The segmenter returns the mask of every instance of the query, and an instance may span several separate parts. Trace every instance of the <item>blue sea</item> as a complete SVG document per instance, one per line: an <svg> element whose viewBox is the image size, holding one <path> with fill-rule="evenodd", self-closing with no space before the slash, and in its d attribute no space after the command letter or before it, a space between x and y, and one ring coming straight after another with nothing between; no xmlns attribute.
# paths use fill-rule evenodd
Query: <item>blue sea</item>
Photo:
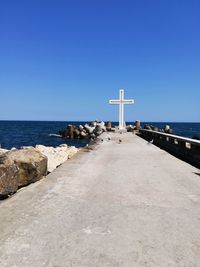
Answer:
<svg viewBox="0 0 200 267"><path fill-rule="evenodd" d="M57 146L61 144L65 144L72 145L78 147L82 147L86 145L90 140L75 140L65 139L55 135L58 131L64 129L68 124L83 125L87 122L80 122L68 121L64 122L44 121L0 121L0 143L1 147L7 149L11 149L12 147L19 148L23 146L34 146L38 144L49 146ZM155 122L143 122L142 125L147 124L151 124L160 128L163 128L166 124L170 125L173 130L174 134L186 137L192 137L195 135L200 135L200 123L179 123L161 122L163 123ZM133 122L127 122L127 124L133 124ZM115 122L114 125L118 125Z"/></svg>

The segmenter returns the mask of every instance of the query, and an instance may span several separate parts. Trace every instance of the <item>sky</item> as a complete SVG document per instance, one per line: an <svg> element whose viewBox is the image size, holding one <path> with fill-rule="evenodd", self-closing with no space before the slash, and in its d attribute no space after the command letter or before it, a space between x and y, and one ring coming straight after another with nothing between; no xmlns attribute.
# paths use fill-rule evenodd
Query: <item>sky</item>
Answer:
<svg viewBox="0 0 200 267"><path fill-rule="evenodd" d="M60 121L77 120L118 120L118 106L108 105L109 99L118 99L119 88L125 88L125 98L135 100L135 104L125 106L125 112L126 120L185 122L200 122L200 0L72 0L0 0L0 120L56 120Z"/></svg>

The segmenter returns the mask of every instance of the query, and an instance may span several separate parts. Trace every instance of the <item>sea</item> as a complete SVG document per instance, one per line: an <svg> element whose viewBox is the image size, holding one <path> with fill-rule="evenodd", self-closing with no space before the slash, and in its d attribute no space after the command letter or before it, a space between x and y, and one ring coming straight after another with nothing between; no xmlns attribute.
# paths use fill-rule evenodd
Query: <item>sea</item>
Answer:
<svg viewBox="0 0 200 267"><path fill-rule="evenodd" d="M90 141L88 140L82 140L78 139L72 140L60 137L58 134L59 130L64 129L68 124L79 125L83 125L88 122L78 121L67 121L63 122L57 121L0 121L0 148L10 149L14 147L19 148L23 146L34 146L38 144L47 146L51 146L55 147L61 144L66 144L70 146L83 147ZM191 138L194 136L200 136L200 123L196 123L162 122L142 122L141 124L142 128L145 124L153 125L163 129L167 123L173 130L173 134L177 135ZM127 122L126 125L133 124L133 122ZM117 122L112 124L116 127Z"/></svg>

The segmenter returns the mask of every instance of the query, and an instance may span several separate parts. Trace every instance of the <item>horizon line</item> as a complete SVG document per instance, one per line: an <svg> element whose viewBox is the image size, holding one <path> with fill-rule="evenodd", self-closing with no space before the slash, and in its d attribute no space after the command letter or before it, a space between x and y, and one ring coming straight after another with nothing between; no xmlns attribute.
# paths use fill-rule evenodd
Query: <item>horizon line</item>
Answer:
<svg viewBox="0 0 200 267"><path fill-rule="evenodd" d="M0 122L5 121L12 122L16 121L14 122L91 122L96 120L38 120L32 119L34 120L18 119L0 119ZM136 120L132 121L127 121L127 123L132 122L140 121L142 123L200 123L200 121L162 121L146 120ZM107 122L110 121L114 123L118 123L118 121L106 120L98 120L101 121Z"/></svg>

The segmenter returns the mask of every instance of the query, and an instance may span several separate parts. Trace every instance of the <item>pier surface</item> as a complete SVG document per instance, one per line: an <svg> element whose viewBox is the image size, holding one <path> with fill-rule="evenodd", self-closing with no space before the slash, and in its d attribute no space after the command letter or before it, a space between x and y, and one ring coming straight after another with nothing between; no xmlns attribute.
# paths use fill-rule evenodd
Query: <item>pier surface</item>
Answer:
<svg viewBox="0 0 200 267"><path fill-rule="evenodd" d="M61 166L46 178L23 189L12 197L0 202L0 267L38 267L42 266L59 267L85 266L89 267L120 266L126 267L133 266L191 266L200 266L200 173L198 169L174 157L137 136L129 133L124 134L110 134L111 141L106 140L106 133L104 137L104 141L88 152L82 152ZM123 139L122 144L118 143L119 138Z"/></svg>

